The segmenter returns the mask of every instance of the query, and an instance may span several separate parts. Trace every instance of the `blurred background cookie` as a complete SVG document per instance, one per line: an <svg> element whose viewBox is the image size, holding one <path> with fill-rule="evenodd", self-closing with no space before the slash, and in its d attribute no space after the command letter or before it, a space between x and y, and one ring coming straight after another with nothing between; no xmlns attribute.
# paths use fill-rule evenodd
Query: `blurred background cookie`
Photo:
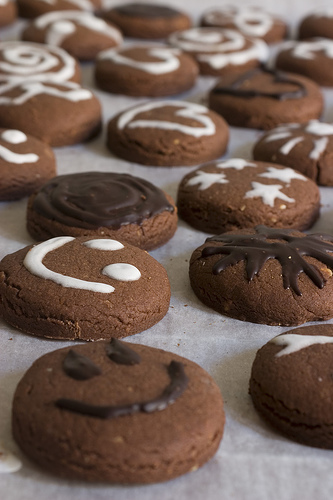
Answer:
<svg viewBox="0 0 333 500"><path fill-rule="evenodd" d="M6 26L11 24L16 20L17 16L17 5L15 1L13 0L2 0L0 3L0 27Z"/></svg>
<svg viewBox="0 0 333 500"><path fill-rule="evenodd" d="M331 39L333 38L333 11L332 7L329 7L316 10L312 13L310 13L301 20L298 31L298 35L299 39L305 39L315 37L322 37L326 38Z"/></svg>
<svg viewBox="0 0 333 500"><path fill-rule="evenodd" d="M19 11L19 15L22 17L32 19L49 12L56 11L74 10L83 11L93 12L101 7L101 0L47 0L49 1L41 0L17 0Z"/></svg>

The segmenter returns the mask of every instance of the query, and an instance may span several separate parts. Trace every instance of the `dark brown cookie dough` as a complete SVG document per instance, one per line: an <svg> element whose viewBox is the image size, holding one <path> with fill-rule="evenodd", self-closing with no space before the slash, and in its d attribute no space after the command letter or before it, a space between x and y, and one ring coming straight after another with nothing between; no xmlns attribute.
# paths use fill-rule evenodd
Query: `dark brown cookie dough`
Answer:
<svg viewBox="0 0 333 500"><path fill-rule="evenodd" d="M220 313L240 320L271 325L293 326L309 321L327 320L333 317L333 237L329 235L313 234L308 235L294 230L268 228L264 226L257 226L254 230L246 229L211 237L200 247L194 251L190 263L190 277L191 285L195 293L202 302Z"/></svg>
<svg viewBox="0 0 333 500"><path fill-rule="evenodd" d="M191 27L191 20L187 14L168 6L160 5L153 3L147 3L141 2L135 3L120 4L108 10L102 11L102 17L118 26L124 36L145 39L163 39L173 32Z"/></svg>
<svg viewBox="0 0 333 500"><path fill-rule="evenodd" d="M259 66L268 60L268 46L261 40L246 37L236 30L217 28L198 27L187 30L174 33L169 37L169 43L174 46L179 48L190 54L197 62L200 69L200 73L204 75L221 76L243 72Z"/></svg>
<svg viewBox="0 0 333 500"><path fill-rule="evenodd" d="M111 343L101 342L62 349L49 353L38 359L26 373L19 384L14 397L12 419L14 437L24 452L43 468L55 474L84 480L123 484L143 484L165 481L194 470L201 466L215 454L223 434L224 420L223 401L218 387L208 373L195 363L173 353L137 344L126 343L113 339Z"/></svg>
<svg viewBox="0 0 333 500"><path fill-rule="evenodd" d="M299 39L306 39L314 37L322 37L332 39L333 37L333 12L331 7L326 9L321 9L303 18L299 26L298 35Z"/></svg>
<svg viewBox="0 0 333 500"><path fill-rule="evenodd" d="M241 127L264 129L270 129L282 123L299 122L303 123L311 119L316 119L320 117L323 107L323 98L319 86L308 78L296 74L270 71L265 69L256 69L241 75L235 76L227 75L212 90L209 95L209 107L223 116L230 125Z"/></svg>
<svg viewBox="0 0 333 500"><path fill-rule="evenodd" d="M0 263L0 314L3 319L20 330L33 335L56 339L83 340L98 340L113 337L119 338L134 334L149 328L162 319L168 310L170 297L170 286L165 269L145 251L119 241L103 238L94 239L87 237L75 238L66 236L51 239L37 245L24 248L17 252L6 256Z"/></svg>
<svg viewBox="0 0 333 500"><path fill-rule="evenodd" d="M312 120L304 124L293 123L279 126L264 134L254 146L253 152L253 156L256 160L263 161L269 161L285 165L299 171L316 182L320 185L329 186L333 186L333 125L328 123L323 123L316 120Z"/></svg>
<svg viewBox="0 0 333 500"><path fill-rule="evenodd" d="M177 49L161 45L134 45L104 51L98 55L95 68L95 79L98 87L108 92L125 95L154 97L178 94L191 88L195 84L198 74L198 67L195 61L188 55Z"/></svg>
<svg viewBox="0 0 333 500"><path fill-rule="evenodd" d="M20 199L30 194L41 186L49 179L56 175L56 165L54 153L49 146L31 136L29 136L18 130L0 129L0 171L1 175L0 192L0 201Z"/></svg>
<svg viewBox="0 0 333 500"><path fill-rule="evenodd" d="M266 344L258 351L252 367L250 383L250 392L254 405L263 418L279 431L288 437L301 443L315 447L333 449L333 388L332 375L333 353L333 325L319 325L294 329L276 337Z"/></svg>
<svg viewBox="0 0 333 500"><path fill-rule="evenodd" d="M132 107L115 116L108 124L107 146L115 155L128 161L153 166L190 166L215 159L223 155L226 149L229 136L228 127L224 120L217 114L198 104L185 101L151 101Z"/></svg>
<svg viewBox="0 0 333 500"><path fill-rule="evenodd" d="M0 27L6 26L11 24L16 20L17 16L17 6L15 1L13 0L2 0L0 3Z"/></svg>
<svg viewBox="0 0 333 500"><path fill-rule="evenodd" d="M22 40L40 43L44 43L48 45L60 47L77 59L84 61L92 60L103 50L114 47L122 43L122 36L119 30L114 26L88 12L72 11L60 11L47 13L38 17L27 26L22 33Z"/></svg>
<svg viewBox="0 0 333 500"><path fill-rule="evenodd" d="M174 234L177 228L177 210L171 197L146 180L126 174L98 172L88 172L60 176L52 179L30 197L27 210L27 228L32 237L39 241L56 236L67 235L74 236L107 237L121 240L144 249L149 250L159 247L168 241Z"/></svg>
<svg viewBox="0 0 333 500"><path fill-rule="evenodd" d="M22 17L32 19L49 12L56 11L74 10L81 11L86 11L91 12L101 7L101 0L52 0L48 1L42 0L17 0L19 11L19 15Z"/></svg>
<svg viewBox="0 0 333 500"><path fill-rule="evenodd" d="M285 38L287 33L287 27L285 22L280 18L265 11L258 7L226 5L214 8L204 13L201 19L201 25L209 27L218 27L238 30L246 36L263 39L267 43L273 43L278 42Z"/></svg>
<svg viewBox="0 0 333 500"><path fill-rule="evenodd" d="M293 228L301 230L307 229L313 225L319 215L320 201L320 193L316 184L293 169L269 163L249 161L237 158L232 158L227 160L205 165L185 176L179 185L177 205L180 217L197 229L209 233L217 234L241 228L252 228L259 224L277 228Z"/></svg>

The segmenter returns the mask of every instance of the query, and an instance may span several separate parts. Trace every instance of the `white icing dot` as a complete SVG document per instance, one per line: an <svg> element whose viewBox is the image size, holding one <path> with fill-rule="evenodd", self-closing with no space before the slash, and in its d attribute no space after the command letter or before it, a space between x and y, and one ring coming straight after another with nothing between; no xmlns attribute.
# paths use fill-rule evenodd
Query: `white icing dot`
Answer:
<svg viewBox="0 0 333 500"><path fill-rule="evenodd" d="M1 138L7 142L11 143L12 144L19 144L27 141L27 135L22 132L18 130L6 130L1 134Z"/></svg>
<svg viewBox="0 0 333 500"><path fill-rule="evenodd" d="M140 271L134 266L130 264L124 263L114 263L116 264L111 264L107 266L103 269L102 273L115 280L128 282L129 281L136 281L140 279L141 275Z"/></svg>

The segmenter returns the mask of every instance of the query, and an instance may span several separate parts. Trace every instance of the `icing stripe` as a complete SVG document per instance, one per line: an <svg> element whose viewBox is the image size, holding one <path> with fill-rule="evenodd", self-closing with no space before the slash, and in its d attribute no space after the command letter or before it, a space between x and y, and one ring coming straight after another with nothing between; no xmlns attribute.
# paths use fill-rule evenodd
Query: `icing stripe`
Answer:
<svg viewBox="0 0 333 500"><path fill-rule="evenodd" d="M322 344L333 343L333 337L325 336L310 335L288 334L284 334L274 338L269 342L280 346L284 346L284 349L280 350L275 356L278 357L285 355L291 354L298 351L316 344Z"/></svg>

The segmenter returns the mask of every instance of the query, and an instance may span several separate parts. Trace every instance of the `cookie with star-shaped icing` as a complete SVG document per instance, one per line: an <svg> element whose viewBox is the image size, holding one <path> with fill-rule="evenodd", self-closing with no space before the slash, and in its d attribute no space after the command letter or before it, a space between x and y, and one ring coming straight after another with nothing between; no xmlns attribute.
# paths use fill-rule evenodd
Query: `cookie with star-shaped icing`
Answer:
<svg viewBox="0 0 333 500"><path fill-rule="evenodd" d="M285 227L303 230L312 226L319 216L319 210L320 196L318 187L315 183L295 170L281 165L262 162L250 161L238 158L233 158L223 161L219 161L205 165L185 176L179 185L177 205L180 217L194 227L205 232L216 234L240 228L251 228L259 224L264 224L270 227Z"/></svg>

